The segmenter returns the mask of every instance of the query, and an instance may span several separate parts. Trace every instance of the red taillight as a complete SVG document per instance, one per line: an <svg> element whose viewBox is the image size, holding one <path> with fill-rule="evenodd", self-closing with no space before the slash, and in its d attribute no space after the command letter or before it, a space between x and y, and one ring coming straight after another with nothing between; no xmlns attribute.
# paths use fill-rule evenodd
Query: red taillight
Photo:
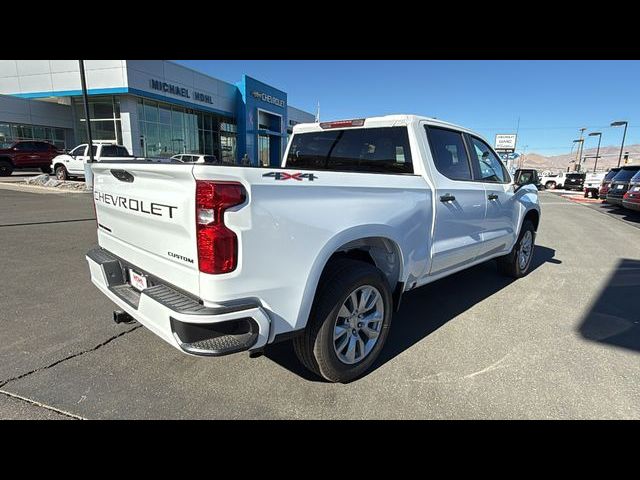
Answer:
<svg viewBox="0 0 640 480"><path fill-rule="evenodd" d="M365 119L355 119L351 120L344 120L329 122L324 122L320 123L320 127L323 129L335 128L346 127L359 127L364 125Z"/></svg>
<svg viewBox="0 0 640 480"><path fill-rule="evenodd" d="M237 267L238 245L236 234L224 225L224 213L226 209L243 203L246 197L245 190L240 183L204 181L197 180L196 185L196 224L199 270L204 273L213 274L227 273L232 271Z"/></svg>

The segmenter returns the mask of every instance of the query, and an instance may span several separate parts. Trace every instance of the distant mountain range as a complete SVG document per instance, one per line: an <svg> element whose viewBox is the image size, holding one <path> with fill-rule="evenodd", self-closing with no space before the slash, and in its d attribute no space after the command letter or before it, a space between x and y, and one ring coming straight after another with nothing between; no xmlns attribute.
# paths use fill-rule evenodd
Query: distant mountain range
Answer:
<svg viewBox="0 0 640 480"><path fill-rule="evenodd" d="M574 164L569 162L576 159L576 151L571 153L553 156L545 156L534 152L530 153L525 153L523 165L525 167L543 170L551 170L566 171L568 166L573 170ZM598 170L605 170L617 165L620 151L620 146L600 146L600 157L597 164ZM629 152L629 159L632 160L632 164L640 164L640 144L624 146L622 162L624 162L624 152ZM583 169L592 171L594 167L595 158L588 158L583 163ZM588 148L583 151L582 156L595 156L597 148Z"/></svg>

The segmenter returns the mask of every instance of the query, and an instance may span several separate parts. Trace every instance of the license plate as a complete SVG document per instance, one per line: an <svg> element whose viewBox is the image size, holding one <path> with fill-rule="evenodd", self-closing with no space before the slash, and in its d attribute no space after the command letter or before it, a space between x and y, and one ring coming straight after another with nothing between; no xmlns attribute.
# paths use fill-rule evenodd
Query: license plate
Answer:
<svg viewBox="0 0 640 480"><path fill-rule="evenodd" d="M632 191L636 192L640 192L640 186L635 186Z"/></svg>
<svg viewBox="0 0 640 480"><path fill-rule="evenodd" d="M131 285L138 290L141 291L147 288L147 278L143 275L139 274L131 269L129 269L129 273L130 281Z"/></svg>
<svg viewBox="0 0 640 480"><path fill-rule="evenodd" d="M618 185L617 184L616 189L623 189L624 185Z"/></svg>

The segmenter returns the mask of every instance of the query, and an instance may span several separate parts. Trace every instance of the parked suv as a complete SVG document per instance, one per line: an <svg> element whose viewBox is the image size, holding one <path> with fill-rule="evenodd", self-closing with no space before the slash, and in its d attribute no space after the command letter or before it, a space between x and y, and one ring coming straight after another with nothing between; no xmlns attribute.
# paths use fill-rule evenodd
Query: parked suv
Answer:
<svg viewBox="0 0 640 480"><path fill-rule="evenodd" d="M603 180L600 188L598 193L600 198L606 203L606 197L612 180L617 174L620 171L621 167L614 167L609 170Z"/></svg>
<svg viewBox="0 0 640 480"><path fill-rule="evenodd" d="M623 207L634 210L640 211L640 170L630 179L628 190L623 197L623 202L622 200Z"/></svg>
<svg viewBox="0 0 640 480"><path fill-rule="evenodd" d="M622 206L623 197L629 188L630 181L639 170L640 172L640 165L636 165L632 166L628 165L621 168L621 169L612 180L611 185L606 198L608 203L615 205Z"/></svg>
<svg viewBox="0 0 640 480"><path fill-rule="evenodd" d="M0 176L10 176L15 169L29 169L38 168L44 173L50 173L50 168L51 160L61 152L53 145L49 143L41 141L18 141L8 145L4 145L8 148L0 148Z"/></svg>
<svg viewBox="0 0 640 480"><path fill-rule="evenodd" d="M515 183L520 185L527 184L531 184L535 186L539 190L543 190L544 188L541 183L537 170L533 169L517 169L514 174Z"/></svg>
<svg viewBox="0 0 640 480"><path fill-rule="evenodd" d="M584 182L586 177L586 173L571 172L573 173L567 173L564 180L563 188L566 190L577 190L582 191L584 186Z"/></svg>

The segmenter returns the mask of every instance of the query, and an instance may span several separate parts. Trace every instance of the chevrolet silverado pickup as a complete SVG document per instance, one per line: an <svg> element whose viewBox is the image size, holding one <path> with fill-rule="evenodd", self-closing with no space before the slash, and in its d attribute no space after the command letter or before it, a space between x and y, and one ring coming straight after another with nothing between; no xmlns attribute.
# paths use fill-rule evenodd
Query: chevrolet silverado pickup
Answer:
<svg viewBox="0 0 640 480"><path fill-rule="evenodd" d="M468 129L434 119L410 115L393 115L362 119L295 125L280 168L259 168L197 164L100 161L92 165L99 246L86 253L93 284L120 308L113 313L116 321L135 319L177 349L191 355L216 356L245 351L257 357L268 344L290 339L303 366L332 382L348 382L364 374L377 358L386 341L393 316L404 293L490 259L496 259L500 271L518 279L531 269L536 231L541 217L536 186L516 184L486 140Z"/></svg>

